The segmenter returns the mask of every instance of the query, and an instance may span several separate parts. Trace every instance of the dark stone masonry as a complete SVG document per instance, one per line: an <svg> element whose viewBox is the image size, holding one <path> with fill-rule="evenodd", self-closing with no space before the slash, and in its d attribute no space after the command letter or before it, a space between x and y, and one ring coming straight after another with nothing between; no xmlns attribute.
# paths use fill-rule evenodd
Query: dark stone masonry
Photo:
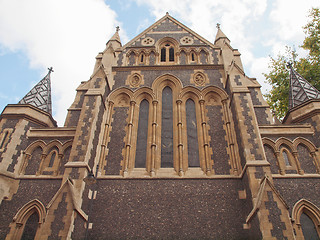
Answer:
<svg viewBox="0 0 320 240"><path fill-rule="evenodd" d="M230 41L218 26L216 37L213 42L208 41L172 17L167 14L127 44L122 44L117 30L97 56L93 73L88 81L79 83L74 101L69 108L64 126L58 127L51 114L51 99L37 98L37 88L41 89L45 96L51 96L51 90L43 82L50 83L51 70L20 103L7 105L0 116L0 239L160 239L307 239L309 235L319 240L320 206L320 133L319 100L309 97L320 95L317 89L310 88L307 92L301 84L301 94L292 94L292 102L295 107L290 108L282 123L275 121L269 107L263 98L258 81L244 74L239 52L231 46ZM295 70L290 68L290 78L305 81Z"/></svg>

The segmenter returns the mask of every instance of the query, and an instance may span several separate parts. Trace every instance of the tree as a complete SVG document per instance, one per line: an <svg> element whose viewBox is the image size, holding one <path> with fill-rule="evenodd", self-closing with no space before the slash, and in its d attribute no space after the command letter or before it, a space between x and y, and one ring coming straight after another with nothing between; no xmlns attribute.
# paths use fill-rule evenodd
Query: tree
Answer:
<svg viewBox="0 0 320 240"><path fill-rule="evenodd" d="M272 87L271 91L265 95L270 106L276 117L282 119L288 111L289 95L289 72L287 68L288 62L292 63L295 70L314 86L318 89L320 89L320 13L319 8L314 8L310 10L309 16L310 20L304 28L306 36L302 46L303 49L308 50L308 55L304 58L298 58L298 55L295 50L287 46L285 55L278 55L277 58L270 58L270 62L269 66L270 72L264 75L267 81Z"/></svg>

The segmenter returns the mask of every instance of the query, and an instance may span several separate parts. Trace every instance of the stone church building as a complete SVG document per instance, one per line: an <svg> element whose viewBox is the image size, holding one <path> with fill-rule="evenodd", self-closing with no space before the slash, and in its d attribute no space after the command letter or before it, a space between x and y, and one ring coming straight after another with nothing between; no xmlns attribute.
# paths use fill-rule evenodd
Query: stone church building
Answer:
<svg viewBox="0 0 320 240"><path fill-rule="evenodd" d="M63 127L58 127L51 114L50 68L48 74L17 104L8 104L0 116L0 239L263 239L319 239L320 229L320 111L319 92L304 79L290 66L290 109L281 123L274 120L269 107L263 98L258 81L245 75L239 51L231 46L230 41L219 26L214 43L208 41L166 13L164 17L126 44L122 45L117 31L107 43L105 49L97 55L93 73L88 81L80 83L74 101L70 107Z"/></svg>

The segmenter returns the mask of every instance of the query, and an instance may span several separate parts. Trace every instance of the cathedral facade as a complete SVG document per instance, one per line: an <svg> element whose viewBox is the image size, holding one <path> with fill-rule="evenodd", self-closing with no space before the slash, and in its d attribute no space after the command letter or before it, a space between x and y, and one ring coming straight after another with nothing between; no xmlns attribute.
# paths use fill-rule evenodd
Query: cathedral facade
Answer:
<svg viewBox="0 0 320 240"><path fill-rule="evenodd" d="M58 127L51 114L50 68L48 75L17 104L7 104L0 117L0 239L263 239L318 239L320 235L320 156L318 150L320 146L320 109L319 92L314 88L291 67L290 109L282 123L275 121L268 105L263 98L258 81L245 75L239 52L230 45L230 41L218 26L215 42L211 43L167 14L123 47L117 31L107 43L105 50L97 55L93 73L89 80L80 84L74 101L70 107L63 127Z"/></svg>

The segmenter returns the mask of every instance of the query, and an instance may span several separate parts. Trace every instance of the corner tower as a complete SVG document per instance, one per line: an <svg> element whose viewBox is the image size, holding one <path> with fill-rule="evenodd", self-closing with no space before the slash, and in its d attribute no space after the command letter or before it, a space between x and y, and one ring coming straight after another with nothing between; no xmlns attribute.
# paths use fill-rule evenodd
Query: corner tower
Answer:
<svg viewBox="0 0 320 240"><path fill-rule="evenodd" d="M162 18L123 46L120 40L118 29L107 43L105 49L97 55L93 72L89 79L79 85L75 99L69 109L64 127L33 125L29 128L11 128L16 133L23 132L25 138L20 138L22 145L10 143L10 154L0 160L0 181L7 182L2 192L3 200L0 206L0 238L19 239L26 235L43 239L98 239L102 238L119 239L262 239L295 239L294 230L299 236L303 236L300 226L304 226L305 213L318 227L320 212L316 209L320 204L318 195L320 165L317 151L319 136L315 122L274 124L270 110L262 96L259 83L245 74L239 51L233 48L229 39L222 31L219 24L214 44L205 39L166 13ZM17 167L10 173L8 166L12 156L16 156ZM1 117L1 127L12 122L3 123L2 119L12 117L5 110ZM25 232L26 226L33 228L31 233ZM292 193L297 187L299 194ZM304 188L305 183L312 193Z"/></svg>

